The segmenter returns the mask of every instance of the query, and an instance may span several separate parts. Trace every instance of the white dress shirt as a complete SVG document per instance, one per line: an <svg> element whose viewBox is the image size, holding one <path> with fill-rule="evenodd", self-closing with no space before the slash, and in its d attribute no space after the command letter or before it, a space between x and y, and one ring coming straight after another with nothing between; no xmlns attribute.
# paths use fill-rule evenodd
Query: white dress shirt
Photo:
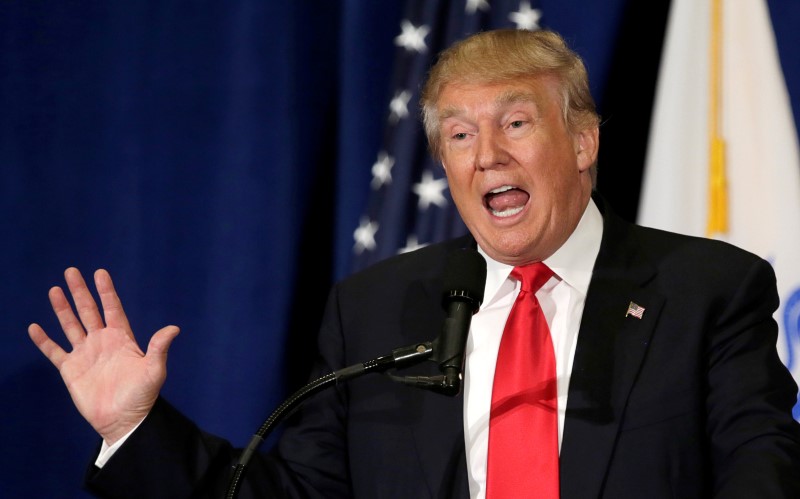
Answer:
<svg viewBox="0 0 800 499"><path fill-rule="evenodd" d="M464 428L470 495L471 499L485 499L485 493L491 397L496 360L505 323L519 291L519 283L509 277L513 267L491 259L479 248L487 263L487 276L483 305L473 318L466 348L464 391ZM576 228L561 248L543 262L556 274L536 293L550 330L555 352L557 376L559 449L561 445L569 383L581 319L594 264L599 251L603 229L602 215L591 199Z"/></svg>

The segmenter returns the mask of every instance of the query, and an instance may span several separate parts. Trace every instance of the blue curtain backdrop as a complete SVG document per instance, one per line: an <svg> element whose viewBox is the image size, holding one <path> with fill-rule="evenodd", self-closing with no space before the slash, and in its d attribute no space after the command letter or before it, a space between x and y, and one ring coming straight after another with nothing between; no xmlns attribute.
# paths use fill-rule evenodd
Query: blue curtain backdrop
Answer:
<svg viewBox="0 0 800 499"><path fill-rule="evenodd" d="M96 452L97 437L74 408L57 373L27 338L26 326L35 320L60 341L62 336L47 299L48 287L63 284L62 271L75 265L87 275L100 266L110 271L142 346L161 325L178 324L182 329L171 350L165 396L204 428L242 445L288 392L302 385L329 285L349 272L354 231L369 195L370 171L381 145L391 91L394 45L406 7L404 0L190 2L171 0L122 2L0 0L0 296L3 339L0 362L0 496L18 498L79 498L83 471ZM634 220L651 103L669 0L532 1L543 13L542 24L562 32L585 58L604 119L600 188L624 217ZM769 1L795 114L800 117L799 3L793 0Z"/></svg>

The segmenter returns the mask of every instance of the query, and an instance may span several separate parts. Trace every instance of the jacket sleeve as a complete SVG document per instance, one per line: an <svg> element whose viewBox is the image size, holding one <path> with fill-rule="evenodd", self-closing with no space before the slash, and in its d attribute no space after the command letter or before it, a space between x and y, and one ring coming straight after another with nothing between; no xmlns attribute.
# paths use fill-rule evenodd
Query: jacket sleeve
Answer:
<svg viewBox="0 0 800 499"><path fill-rule="evenodd" d="M774 272L767 262L758 260L743 276L740 286L733 293L712 327L708 342L707 428L711 441L711 456L715 479L715 497L725 498L740 497L783 498L800 497L800 425L792 419L791 409L796 402L797 386L776 352L777 326L772 315L778 304Z"/></svg>
<svg viewBox="0 0 800 499"><path fill-rule="evenodd" d="M140 499L223 498L241 449L235 449L228 441L204 432L165 400L159 398L150 414L101 470L91 464L85 479L85 487L98 497ZM253 456L246 470L239 495L241 499L264 497L285 497L334 498L351 496L344 435L345 397L344 390L335 386L316 394L306 401L285 429L276 448ZM319 339L319 354L311 380L342 366L342 341L335 288L330 297Z"/></svg>

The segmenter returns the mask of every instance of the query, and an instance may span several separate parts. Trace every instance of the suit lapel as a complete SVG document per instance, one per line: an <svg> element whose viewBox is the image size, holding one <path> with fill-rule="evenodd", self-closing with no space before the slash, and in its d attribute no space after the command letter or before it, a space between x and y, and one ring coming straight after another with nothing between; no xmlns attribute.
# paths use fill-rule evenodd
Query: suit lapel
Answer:
<svg viewBox="0 0 800 499"><path fill-rule="evenodd" d="M560 459L561 477L561 498L568 499L600 496L629 394L643 361L664 300L647 286L655 274L654 268L642 258L636 242L630 238L626 223L613 216L600 199L595 202L605 211L603 240L586 300L571 377L568 405ZM421 470L433 498L469 498L463 430L463 396L449 397L404 387L409 392L405 398L412 413L420 414L409 424ZM408 343L431 340L439 334L443 316L439 303L442 283L441 275L426 279L422 279L409 286L402 326ZM435 364L428 361L401 374L439 374ZM631 301L645 309L641 318L626 314Z"/></svg>
<svg viewBox="0 0 800 499"><path fill-rule="evenodd" d="M654 268L642 258L636 242L629 237L626 224L612 215L606 207L603 239L588 292L580 329L571 377L566 418L560 458L561 480L561 497L565 499L601 496L605 476L614 451L614 447L629 394L640 369L663 303L663 298L647 287L655 273ZM632 303L644 309L640 319L627 312Z"/></svg>
<svg viewBox="0 0 800 499"><path fill-rule="evenodd" d="M411 422L411 431L423 475L433 498L469 498L463 427L463 395L450 397L413 388L403 387L409 391L407 400L409 412L420 415ZM441 306L442 281L441 274L431 278L417 281L410 286L406 301L409 305L403 307L405 313L401 329L407 333L408 344L436 339L444 319L444 312ZM395 374L402 375L439 375L438 366L433 362L427 362Z"/></svg>

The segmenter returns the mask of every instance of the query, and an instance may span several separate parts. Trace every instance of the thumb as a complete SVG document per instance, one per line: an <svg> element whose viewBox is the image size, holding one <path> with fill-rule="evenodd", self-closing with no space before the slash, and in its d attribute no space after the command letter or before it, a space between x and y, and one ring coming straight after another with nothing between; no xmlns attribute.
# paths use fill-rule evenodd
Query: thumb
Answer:
<svg viewBox="0 0 800 499"><path fill-rule="evenodd" d="M179 334L180 330L177 326L170 325L163 328L158 331L151 337L146 354L151 360L151 361L165 363L168 350L175 337Z"/></svg>

